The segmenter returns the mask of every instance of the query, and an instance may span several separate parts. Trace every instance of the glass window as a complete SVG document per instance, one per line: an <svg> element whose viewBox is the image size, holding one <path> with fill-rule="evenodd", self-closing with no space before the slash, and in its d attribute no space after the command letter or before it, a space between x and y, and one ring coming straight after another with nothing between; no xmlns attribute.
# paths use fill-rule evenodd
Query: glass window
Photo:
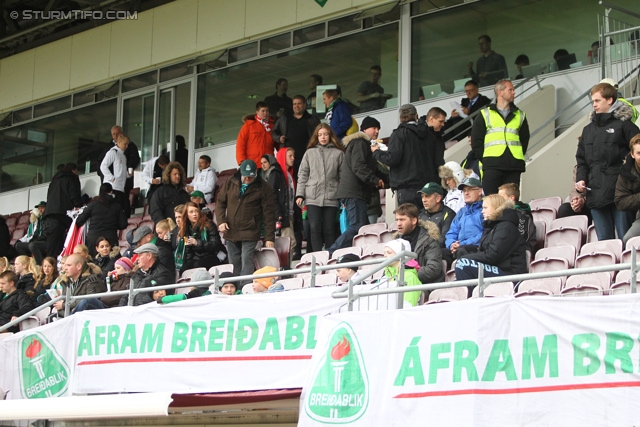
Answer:
<svg viewBox="0 0 640 427"><path fill-rule="evenodd" d="M243 61L257 56L258 52L258 41L234 48L229 49L228 58L228 63L233 63Z"/></svg>
<svg viewBox="0 0 640 427"><path fill-rule="evenodd" d="M361 20L354 21L353 18L357 15L349 15L351 16L344 17L330 21L329 20L328 27L328 36L335 36L344 33L354 31L361 29L362 25Z"/></svg>
<svg viewBox="0 0 640 427"><path fill-rule="evenodd" d="M75 107L95 102L96 95L93 89L88 90L84 91L73 94L73 106Z"/></svg>
<svg viewBox="0 0 640 427"><path fill-rule="evenodd" d="M279 35L266 39L260 40L260 54L263 55L275 52L282 50L287 49L291 46L291 33L287 31L287 33Z"/></svg>
<svg viewBox="0 0 640 427"><path fill-rule="evenodd" d="M122 80L122 93L127 92L153 85L157 83L157 79L158 71L154 70L149 72L135 76L127 78Z"/></svg>
<svg viewBox="0 0 640 427"><path fill-rule="evenodd" d="M0 192L26 187L43 182L49 182L55 173L57 164L73 162L78 165L80 173L97 171L99 157L103 150L111 144L110 130L116 119L116 99L50 117L0 131L1 163Z"/></svg>
<svg viewBox="0 0 640 427"><path fill-rule="evenodd" d="M13 112L13 123L18 123L29 120L33 118L32 113L33 115L33 108L34 107L31 106L24 108Z"/></svg>
<svg viewBox="0 0 640 427"><path fill-rule="evenodd" d="M411 98L414 102L422 93L427 97L455 93L464 90L464 81L473 77L486 86L491 85L501 77L516 78L523 74L515 63L517 56L526 55L530 66L545 72L553 71L557 66L553 54L559 49L565 49L571 54L575 54L576 66L590 64L589 53L592 43L598 39L598 29L594 19L603 9L595 2L584 2L580 0L569 0L561 2L549 0L514 2L503 0L487 0L440 11L436 10L412 19L412 83ZM491 50L504 57L507 69L504 73L497 65L499 58L489 54ZM480 45L478 38L485 34L491 37L491 45ZM422 5L427 11L431 2L422 1L411 6L415 12ZM485 72L485 76L478 76L477 72ZM459 2L451 0L449 6ZM477 61L486 55L488 59ZM469 64L475 73L470 73Z"/></svg>
<svg viewBox="0 0 640 427"><path fill-rule="evenodd" d="M196 148L235 140L242 124L242 117L248 114L255 114L255 103L275 93L275 81L282 76L288 80L288 94L290 98L298 94L308 97L312 91L309 78L312 73L323 76L323 84L337 84L341 86L344 98L353 104L355 113L358 109L357 94L359 86L370 78L370 66L378 65L382 66L382 75L379 84L384 88L384 92L393 96L385 105L389 107L397 105L398 53L397 22L349 36L302 48L266 58L203 74L198 77L198 92L196 114Z"/></svg>
<svg viewBox="0 0 640 427"><path fill-rule="evenodd" d="M188 75L193 74L193 67L189 65L191 61L187 61L179 64L174 65L160 69L160 82L164 82Z"/></svg>
<svg viewBox="0 0 640 427"><path fill-rule="evenodd" d="M71 96L67 96L65 97L49 101L44 103L38 104L34 106L34 118L40 117L46 115L52 114L59 111L69 109L71 106Z"/></svg>
<svg viewBox="0 0 640 427"><path fill-rule="evenodd" d="M319 24L293 31L293 40L294 46L320 40L326 36L325 31L326 24L324 23Z"/></svg>

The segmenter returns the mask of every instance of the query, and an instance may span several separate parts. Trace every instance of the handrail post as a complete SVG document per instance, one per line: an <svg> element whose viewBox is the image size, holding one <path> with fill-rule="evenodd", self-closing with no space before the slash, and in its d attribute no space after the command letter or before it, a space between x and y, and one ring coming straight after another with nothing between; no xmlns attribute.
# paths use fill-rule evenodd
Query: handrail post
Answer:
<svg viewBox="0 0 640 427"><path fill-rule="evenodd" d="M484 264L478 262L478 277L479 297L482 298L484 297L484 287L485 289L484 282Z"/></svg>
<svg viewBox="0 0 640 427"><path fill-rule="evenodd" d="M134 281L132 277L130 280L129 289L128 307L129 306L133 306L134 292L133 293L134 287Z"/></svg>
<svg viewBox="0 0 640 427"><path fill-rule="evenodd" d="M406 284L404 278L404 274L405 270L404 265L405 256L401 254L399 261L400 261L397 287L402 287L406 286ZM404 294L400 295L398 295L396 309L403 309Z"/></svg>
<svg viewBox="0 0 640 427"><path fill-rule="evenodd" d="M71 292L71 284L69 284L66 288L66 294L64 306L64 316L67 317L69 316L70 312Z"/></svg>
<svg viewBox="0 0 640 427"><path fill-rule="evenodd" d="M354 302L353 295L353 286L354 286L353 282L350 278L347 284L348 288L348 310L349 312L353 311L353 300Z"/></svg>
<svg viewBox="0 0 640 427"><path fill-rule="evenodd" d="M637 254L635 244L632 248L631 257L631 280L630 278L631 293L636 293L637 287L637 282L636 278L637 270L637 263L636 265L637 259L636 260Z"/></svg>
<svg viewBox="0 0 640 427"><path fill-rule="evenodd" d="M312 256L311 263L311 276L310 287L316 287L315 283L316 269L316 260L315 256Z"/></svg>
<svg viewBox="0 0 640 427"><path fill-rule="evenodd" d="M217 268L216 268L214 272L214 291L217 291L219 288L219 272Z"/></svg>

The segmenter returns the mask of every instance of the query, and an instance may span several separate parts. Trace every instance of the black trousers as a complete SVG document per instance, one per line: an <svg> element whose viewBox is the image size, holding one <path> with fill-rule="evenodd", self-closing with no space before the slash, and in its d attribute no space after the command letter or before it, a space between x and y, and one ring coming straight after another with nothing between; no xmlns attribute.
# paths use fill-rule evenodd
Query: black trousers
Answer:
<svg viewBox="0 0 640 427"><path fill-rule="evenodd" d="M66 215L54 214L47 216L46 221L47 249L47 255L56 258L62 251L68 230L73 220Z"/></svg>
<svg viewBox="0 0 640 427"><path fill-rule="evenodd" d="M308 220L310 227L310 232L313 251L318 251L322 250L323 238L324 237L325 250L327 250L334 244L336 237L336 219L338 208L336 207L324 207L309 205L307 205Z"/></svg>
<svg viewBox="0 0 640 427"><path fill-rule="evenodd" d="M498 188L502 185L508 183L514 183L520 186L520 177L522 172L518 171L507 171L495 169L489 169L483 171L482 183L485 196L498 193Z"/></svg>

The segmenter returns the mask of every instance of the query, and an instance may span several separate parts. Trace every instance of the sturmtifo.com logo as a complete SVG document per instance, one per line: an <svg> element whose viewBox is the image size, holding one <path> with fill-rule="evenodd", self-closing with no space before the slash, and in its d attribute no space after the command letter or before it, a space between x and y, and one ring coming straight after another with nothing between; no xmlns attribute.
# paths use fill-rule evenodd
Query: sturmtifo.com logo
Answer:
<svg viewBox="0 0 640 427"><path fill-rule="evenodd" d="M311 388L305 397L305 410L309 417L320 422L335 424L351 423L361 417L367 409L369 397L369 384L361 351L354 332L348 324L343 322L334 328L322 357L315 369Z"/></svg>
<svg viewBox="0 0 640 427"><path fill-rule="evenodd" d="M20 376L21 386L20 388L23 398L31 399L53 397L61 396L66 392L68 385L69 370L65 362L48 340L44 336L39 333L34 333L22 338L18 347L19 351Z"/></svg>

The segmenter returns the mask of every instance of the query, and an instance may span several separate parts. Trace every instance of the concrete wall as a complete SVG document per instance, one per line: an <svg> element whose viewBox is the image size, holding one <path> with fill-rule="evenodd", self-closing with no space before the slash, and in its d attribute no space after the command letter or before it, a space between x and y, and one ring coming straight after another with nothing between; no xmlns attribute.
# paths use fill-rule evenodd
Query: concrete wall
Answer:
<svg viewBox="0 0 640 427"><path fill-rule="evenodd" d="M185 59L271 34L278 33L325 19L389 2L389 0L350 0L330 1L322 8L313 0L281 0L267 4L259 0L178 0L137 15L137 19L116 21L4 59L0 61L0 111L11 110L18 106L53 97L69 91L93 86L129 74Z"/></svg>

